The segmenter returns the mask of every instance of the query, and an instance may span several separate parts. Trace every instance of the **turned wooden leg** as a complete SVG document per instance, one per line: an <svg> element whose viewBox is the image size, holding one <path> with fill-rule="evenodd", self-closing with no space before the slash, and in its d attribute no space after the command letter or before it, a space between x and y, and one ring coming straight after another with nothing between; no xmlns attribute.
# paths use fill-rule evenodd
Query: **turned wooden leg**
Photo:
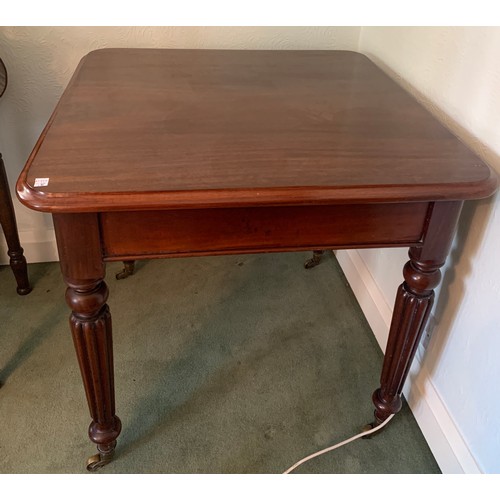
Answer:
<svg viewBox="0 0 500 500"><path fill-rule="evenodd" d="M67 285L66 300L72 311L70 318L70 325L92 421L89 427L89 437L97 446L98 454L91 457L87 463L87 470L92 471L98 469L111 460L121 428L121 422L115 414L115 405L111 316L107 305L108 289L104 281L105 270L102 255L98 218L97 214L85 214L54 214L53 218L62 272Z"/></svg>
<svg viewBox="0 0 500 500"><path fill-rule="evenodd" d="M443 202L434 204L430 217L422 246L409 248L409 259L403 270L404 281L398 289L383 365L379 388L373 394L375 425L382 423L392 414L397 413L402 407L401 393L421 337L426 325L434 300L434 289L439 284L441 277L440 269L443 265L449 252L462 204L458 202Z"/></svg>
<svg viewBox="0 0 500 500"><path fill-rule="evenodd" d="M376 409L374 414L377 423L381 423L390 415L399 411L402 405L401 395L404 384L434 301L434 288L439 284L441 275L439 268L441 263L425 263L418 260L415 256L415 249L410 249L410 261L405 265L403 273L405 280L398 290L394 310L393 320L391 326L384 361L381 378L381 386L373 393L373 399Z"/></svg>
<svg viewBox="0 0 500 500"><path fill-rule="evenodd" d="M8 254L10 258L10 266L14 274L17 284L17 293L21 295L25 295L30 293L32 289L29 283L26 260L23 254L23 249L20 244L15 215L4 164L0 153L0 221L6 240L8 248Z"/></svg>
<svg viewBox="0 0 500 500"><path fill-rule="evenodd" d="M86 467L91 471L103 466L111 460L116 444L116 440L121 430L121 422L115 414L111 317L106 301L108 296L108 290L104 281L98 281L84 286L74 286L69 284L66 294L66 299L73 312L70 317L70 325L92 421L89 427L89 437L96 444L99 453L90 458Z"/></svg>
<svg viewBox="0 0 500 500"><path fill-rule="evenodd" d="M308 259L304 264L305 269L310 269L318 265L319 264L324 253L324 250L315 250L314 249L312 258Z"/></svg>

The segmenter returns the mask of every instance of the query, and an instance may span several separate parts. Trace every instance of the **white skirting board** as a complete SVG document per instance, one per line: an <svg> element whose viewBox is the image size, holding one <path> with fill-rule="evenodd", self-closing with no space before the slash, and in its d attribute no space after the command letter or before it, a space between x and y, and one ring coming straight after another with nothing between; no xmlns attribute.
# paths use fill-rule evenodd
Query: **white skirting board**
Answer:
<svg viewBox="0 0 500 500"><path fill-rule="evenodd" d="M479 468L458 429L432 383L429 373L424 364L420 364L419 351L412 365L403 393L422 432L437 462L443 473L482 473ZM369 324L381 348L385 351L392 314L392 310L389 306L358 251L354 250L344 250L335 252L338 261Z"/></svg>

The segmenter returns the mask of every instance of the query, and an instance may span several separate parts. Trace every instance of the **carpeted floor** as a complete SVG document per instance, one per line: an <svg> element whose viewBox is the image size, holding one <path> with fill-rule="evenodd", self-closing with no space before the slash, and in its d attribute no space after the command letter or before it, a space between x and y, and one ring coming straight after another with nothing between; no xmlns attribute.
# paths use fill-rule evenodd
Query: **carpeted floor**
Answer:
<svg viewBox="0 0 500 500"><path fill-rule="evenodd" d="M372 417L371 393L378 385L382 354L333 255L329 254L318 268L307 271L302 266L307 253L276 254L158 260L139 263L136 275L119 282L113 276L121 267L119 263L108 264L109 303L113 317L117 413L124 424L114 461L96 473L280 473L305 456L356 434ZM90 420L68 326L69 311L63 297L65 289L57 263L29 265L33 291L29 296L17 296L10 267L0 267L0 420L0 473L84 473L86 457L96 452L86 433ZM359 440L301 466L297 473L440 473L438 467L407 405L381 434L370 440Z"/></svg>

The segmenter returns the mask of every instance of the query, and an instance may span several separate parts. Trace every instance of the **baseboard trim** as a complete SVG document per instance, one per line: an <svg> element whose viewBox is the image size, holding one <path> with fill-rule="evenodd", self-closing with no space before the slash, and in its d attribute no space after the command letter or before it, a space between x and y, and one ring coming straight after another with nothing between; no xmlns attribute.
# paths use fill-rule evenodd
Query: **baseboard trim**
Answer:
<svg viewBox="0 0 500 500"><path fill-rule="evenodd" d="M403 393L422 432L442 472L447 474L458 473L478 474L482 472L475 460L457 426L451 417L432 382L431 376L425 365L425 361L421 363L418 355L412 365L408 379L403 389ZM337 259L370 326L382 350L385 351L392 314L392 309L387 303L377 284L358 251L354 250L335 251Z"/></svg>
<svg viewBox="0 0 500 500"><path fill-rule="evenodd" d="M380 290L363 260L358 251L354 250L340 250L335 252L338 261L361 308L372 330L379 345L384 353L387 342L390 323L392 315L392 310L387 303Z"/></svg>
<svg viewBox="0 0 500 500"><path fill-rule="evenodd" d="M28 263L54 262L59 260L54 230L50 228L40 230L19 230L19 237L26 259ZM7 246L5 240L0 237L0 265L6 265L10 262L7 253Z"/></svg>

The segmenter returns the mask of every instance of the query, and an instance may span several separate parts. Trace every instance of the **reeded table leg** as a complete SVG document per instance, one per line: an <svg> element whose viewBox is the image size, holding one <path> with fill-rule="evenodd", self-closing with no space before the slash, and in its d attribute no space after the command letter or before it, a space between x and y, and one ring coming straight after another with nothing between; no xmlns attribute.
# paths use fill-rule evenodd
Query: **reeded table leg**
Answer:
<svg viewBox="0 0 500 500"><path fill-rule="evenodd" d="M416 256L418 249L412 248L409 253L410 261L405 265L403 273L405 280L399 287L395 304L392 324L390 329L381 378L381 387L374 392L373 399L376 409L374 414L377 423L381 423L392 414L398 412L402 407L401 392L420 339L425 327L434 299L434 288L439 284L441 275L439 268L442 264L436 261L426 263L419 260Z"/></svg>
<svg viewBox="0 0 500 500"><path fill-rule="evenodd" d="M4 232L8 248L8 254L10 258L10 265L15 277L17 284L17 293L20 295L26 295L30 293L32 289L29 283L26 260L23 254L23 249L20 244L14 210L4 165L1 154L0 155L0 222Z"/></svg>
<svg viewBox="0 0 500 500"><path fill-rule="evenodd" d="M110 461L113 456L117 438L121 430L121 422L115 414L115 406L111 314L107 305L108 289L104 281L105 270L101 250L97 214L55 214L53 218L57 239L62 272L67 285L66 300L72 311L70 318L70 325L92 421L89 427L89 437L97 446L98 454L91 457L87 463L87 470L92 471L98 469Z"/></svg>
<svg viewBox="0 0 500 500"><path fill-rule="evenodd" d="M97 444L98 454L91 457L87 463L88 470L94 470L101 467L111 461L121 427L120 421L115 414L111 317L106 301L108 294L108 289L104 281L97 281L84 286L75 286L69 283L66 295L67 302L73 311L70 317L70 325L92 419L89 429L89 436L92 441Z"/></svg>
<svg viewBox="0 0 500 500"><path fill-rule="evenodd" d="M410 248L409 253L410 260L406 264L403 271L404 281L398 289L380 381L381 385L373 394L372 398L375 406L375 421L372 427L385 421L391 414L399 412L402 406L401 394L420 339L425 327L433 304L435 287L439 284L441 277L440 269L445 262L452 241L462 204L461 202L442 202L435 204L424 238L423 246Z"/></svg>

